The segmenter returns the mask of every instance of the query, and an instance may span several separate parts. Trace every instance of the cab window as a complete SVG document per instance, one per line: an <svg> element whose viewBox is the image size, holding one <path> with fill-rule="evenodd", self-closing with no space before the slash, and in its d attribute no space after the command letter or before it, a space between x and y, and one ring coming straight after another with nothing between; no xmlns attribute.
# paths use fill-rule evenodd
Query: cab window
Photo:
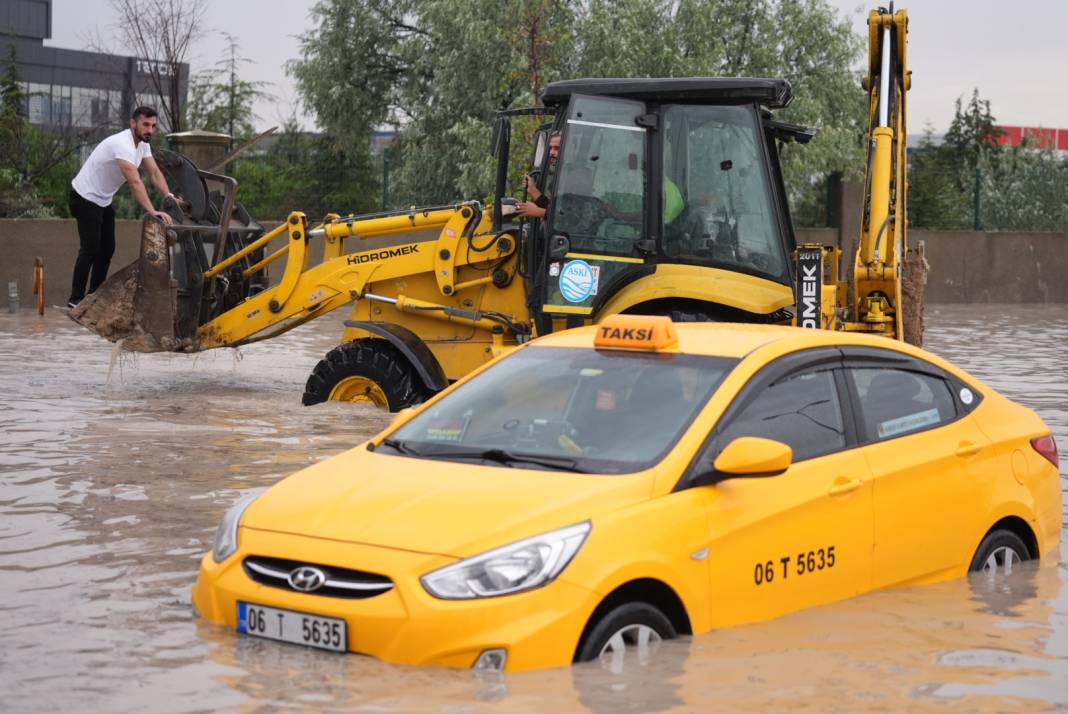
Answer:
<svg viewBox="0 0 1068 714"><path fill-rule="evenodd" d="M866 441L879 441L934 427L955 419L957 415L951 392L944 379L928 374L889 367L885 368L847 368L847 373L856 390L859 400L863 433Z"/></svg>
<svg viewBox="0 0 1068 714"><path fill-rule="evenodd" d="M753 436L771 439L787 444L793 449L793 462L800 461L844 449L846 444L844 424L833 369L825 369L796 373L768 386L725 427L717 441L718 447L722 448L735 438L743 436Z"/></svg>
<svg viewBox="0 0 1068 714"><path fill-rule="evenodd" d="M664 211L664 252L671 258L726 265L779 277L786 271L786 259L772 204L763 151L763 136L754 108L750 106L696 106L680 105L667 107L664 113L664 158L663 163Z"/></svg>
<svg viewBox="0 0 1068 714"><path fill-rule="evenodd" d="M634 242L640 238L644 210L646 130L636 124L636 119L644 113L644 104L632 101L583 96L574 98L567 120L559 173L551 206L554 231L568 234L571 250L626 255L633 253Z"/></svg>

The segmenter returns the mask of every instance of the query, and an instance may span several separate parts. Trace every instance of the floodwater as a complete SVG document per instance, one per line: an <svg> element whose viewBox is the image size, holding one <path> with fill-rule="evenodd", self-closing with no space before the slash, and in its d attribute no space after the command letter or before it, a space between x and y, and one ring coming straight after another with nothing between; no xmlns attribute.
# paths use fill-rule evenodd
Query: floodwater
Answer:
<svg viewBox="0 0 1068 714"><path fill-rule="evenodd" d="M1063 553L1026 566L994 586L981 577L881 592L769 621L665 643L654 663L615 674L592 664L506 676L385 664L365 656L342 656L243 637L195 617L189 597L199 558L209 547L222 512L242 494L359 442L386 425L387 416L346 405L299 406L305 376L340 335L340 321L323 319L272 342L195 356L162 354L113 358L112 347L53 310L42 319L25 309L18 315L0 314L0 710L18 712L70 710L111 712L284 711L428 712L873 710L877 711L1068 710L1068 562ZM928 347L1041 413L1068 452L1068 306L937 306L928 308Z"/></svg>

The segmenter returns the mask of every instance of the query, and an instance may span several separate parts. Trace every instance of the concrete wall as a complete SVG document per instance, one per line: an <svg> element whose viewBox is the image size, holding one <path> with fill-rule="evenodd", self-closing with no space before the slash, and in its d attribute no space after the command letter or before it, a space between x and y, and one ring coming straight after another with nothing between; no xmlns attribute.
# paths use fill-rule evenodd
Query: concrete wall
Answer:
<svg viewBox="0 0 1068 714"><path fill-rule="evenodd" d="M924 240L927 258L931 266L927 288L928 301L934 303L1068 303L1068 282L1064 279L1068 266L1068 234L1044 233L993 233L958 231L937 231L915 230L909 235L912 242Z"/></svg>
<svg viewBox="0 0 1068 714"><path fill-rule="evenodd" d="M36 304L32 291L33 283L34 257L43 257L45 268L45 305L65 305L70 295L73 268L79 245L76 224L74 220L27 220L5 219L0 222L0 309L7 309L8 282L17 281L21 307L29 307ZM111 263L113 271L137 259L139 253L140 233L140 221L116 221L116 251Z"/></svg>
<svg viewBox="0 0 1068 714"><path fill-rule="evenodd" d="M1026 233L939 232L923 230L911 230L910 242L924 241L931 268L927 290L928 303L1018 303L1037 302L1068 303L1068 282L1061 277L1068 273L1068 234ZM21 305L26 308L35 304L32 288L34 256L45 259L46 305L65 305L69 295L73 266L78 248L76 225L72 220L6 220L0 220L0 309L6 309L8 281L17 281ZM112 272L136 259L139 251L140 221L118 221L116 227L116 252L112 262ZM833 244L840 238L837 228L797 230L797 241ZM284 263L282 259L271 266L272 278L276 280ZM381 242L392 244L417 238L406 235ZM348 250L370 247L353 241L346 246ZM269 253L283 244L284 238L267 247ZM313 260L322 254L313 249Z"/></svg>
<svg viewBox="0 0 1068 714"><path fill-rule="evenodd" d="M930 268L926 293L927 303L1068 303L1068 283L1063 277L1068 269L1068 233L1039 233L944 231L914 229L909 231L909 241L914 247L923 241ZM797 230L797 242L813 242L828 245L835 243L839 231L833 228Z"/></svg>

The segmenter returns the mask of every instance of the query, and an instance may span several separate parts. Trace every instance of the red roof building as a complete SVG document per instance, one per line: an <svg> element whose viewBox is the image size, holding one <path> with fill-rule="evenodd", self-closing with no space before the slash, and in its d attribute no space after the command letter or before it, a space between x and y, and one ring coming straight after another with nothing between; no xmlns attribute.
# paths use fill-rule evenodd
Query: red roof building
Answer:
<svg viewBox="0 0 1068 714"><path fill-rule="evenodd" d="M1028 137L1029 145L1033 147L1048 148L1064 151L1068 151L1068 129L1054 129L1038 127L998 126L1004 133L999 139L1000 145L1020 146L1024 137Z"/></svg>

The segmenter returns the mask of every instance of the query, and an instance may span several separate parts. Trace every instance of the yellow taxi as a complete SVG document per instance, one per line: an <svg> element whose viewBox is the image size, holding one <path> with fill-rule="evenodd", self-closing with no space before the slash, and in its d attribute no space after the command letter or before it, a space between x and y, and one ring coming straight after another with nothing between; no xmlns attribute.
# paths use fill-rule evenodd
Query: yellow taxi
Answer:
<svg viewBox="0 0 1068 714"><path fill-rule="evenodd" d="M247 635L372 656L393 662L515 671L599 658L610 665L635 653L646 657L660 640L758 620L882 588L941 580L980 570L996 576L1022 561L1047 556L1058 544L1062 513L1057 450L1050 430L1038 416L931 353L885 338L773 326L672 323L669 318L621 315L592 326L545 336L499 358L415 410L401 413L389 428L367 443L303 470L228 511L219 528L213 552L204 556L192 598L201 615Z"/></svg>

